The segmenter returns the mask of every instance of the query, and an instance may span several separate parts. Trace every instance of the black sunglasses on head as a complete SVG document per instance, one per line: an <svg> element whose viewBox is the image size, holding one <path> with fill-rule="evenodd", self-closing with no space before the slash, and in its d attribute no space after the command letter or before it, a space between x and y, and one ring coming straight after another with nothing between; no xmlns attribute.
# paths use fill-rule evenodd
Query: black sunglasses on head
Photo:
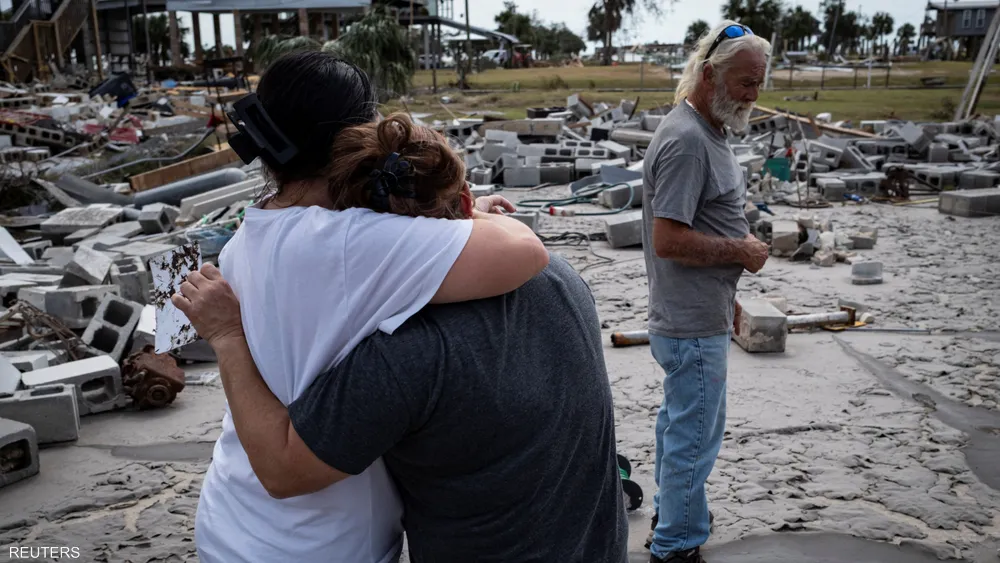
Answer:
<svg viewBox="0 0 1000 563"><path fill-rule="evenodd" d="M715 40L703 59L707 61L716 49L724 40L736 38L748 35L754 35L750 28L741 24L734 24L723 29Z"/></svg>

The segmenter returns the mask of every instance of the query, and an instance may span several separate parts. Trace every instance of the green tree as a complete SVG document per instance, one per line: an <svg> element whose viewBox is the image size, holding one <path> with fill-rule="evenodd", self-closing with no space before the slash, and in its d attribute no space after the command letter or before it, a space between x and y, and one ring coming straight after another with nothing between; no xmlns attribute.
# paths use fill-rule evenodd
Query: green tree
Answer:
<svg viewBox="0 0 1000 563"><path fill-rule="evenodd" d="M349 28L336 40L328 42L323 46L323 50L333 53L355 64L369 75L378 89L381 102L409 92L416 66L416 55L407 37L406 32L385 6L373 6L371 10Z"/></svg>
<svg viewBox="0 0 1000 563"><path fill-rule="evenodd" d="M883 52L888 57L888 45L885 39L886 36L891 35L894 30L894 20L892 16L885 12L877 12L872 19L872 27L876 40L882 39Z"/></svg>
<svg viewBox="0 0 1000 563"><path fill-rule="evenodd" d="M149 38L153 48L150 54L153 64L159 66L171 59L170 45L169 22L167 14L150 15L149 24ZM136 53L147 53L145 31L144 16L140 14L133 18L133 38ZM178 30L180 52L182 60L190 56L190 48L184 39L190 29L179 25ZM183 61L169 61L174 65L180 65Z"/></svg>
<svg viewBox="0 0 1000 563"><path fill-rule="evenodd" d="M266 35L257 44L253 46L250 54L255 64L261 69L265 68L276 59L285 54L292 52L304 50L318 50L323 46L320 42L308 37L281 35Z"/></svg>
<svg viewBox="0 0 1000 563"><path fill-rule="evenodd" d="M897 30L897 55L905 55L909 50L913 39L916 37L917 33L915 27L910 23L906 23Z"/></svg>
<svg viewBox="0 0 1000 563"><path fill-rule="evenodd" d="M823 15L823 31L820 37L820 44L826 49L831 49L827 55L828 60L836 53L843 50L850 51L856 51L864 31L864 23L858 14L852 11L845 11L844 0L822 0L820 10ZM833 37L832 48L831 47L831 33Z"/></svg>
<svg viewBox="0 0 1000 563"><path fill-rule="evenodd" d="M783 7L781 0L729 0L722 6L722 14L723 18L737 21L751 28L755 34L770 40L773 32L777 31L782 19Z"/></svg>
<svg viewBox="0 0 1000 563"><path fill-rule="evenodd" d="M781 27L783 39L787 40L790 49L794 51L799 51L806 50L812 42L813 37L819 34L820 30L820 22L814 17L812 13L804 9L800 6L797 6L793 9L789 9L785 14L782 19Z"/></svg>
<svg viewBox="0 0 1000 563"><path fill-rule="evenodd" d="M635 16L641 9L656 16L660 13L663 0L596 0L588 13L588 39L592 41L600 41L603 45L603 64L610 65L612 60L613 46L613 35L621 29L625 16ZM672 4L675 0L665 0Z"/></svg>
<svg viewBox="0 0 1000 563"><path fill-rule="evenodd" d="M497 31L515 36L522 42L534 42L533 33L536 23L530 15L524 14L518 12L516 2L512 1L504 1L504 11L495 16L494 20L497 25Z"/></svg>
<svg viewBox="0 0 1000 563"><path fill-rule="evenodd" d="M710 29L709 24L703 20L696 20L695 22L691 23L687 29L684 40L684 46L694 46Z"/></svg>

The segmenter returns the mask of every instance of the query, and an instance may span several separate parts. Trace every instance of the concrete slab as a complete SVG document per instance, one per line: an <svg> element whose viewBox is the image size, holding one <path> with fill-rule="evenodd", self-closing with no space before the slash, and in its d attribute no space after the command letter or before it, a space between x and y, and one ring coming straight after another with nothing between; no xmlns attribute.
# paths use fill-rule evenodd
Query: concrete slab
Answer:
<svg viewBox="0 0 1000 563"><path fill-rule="evenodd" d="M80 422L75 388L71 385L56 384L22 390L7 398L0 397L0 417L28 424L35 430L38 444L43 445L77 440L79 434Z"/></svg>

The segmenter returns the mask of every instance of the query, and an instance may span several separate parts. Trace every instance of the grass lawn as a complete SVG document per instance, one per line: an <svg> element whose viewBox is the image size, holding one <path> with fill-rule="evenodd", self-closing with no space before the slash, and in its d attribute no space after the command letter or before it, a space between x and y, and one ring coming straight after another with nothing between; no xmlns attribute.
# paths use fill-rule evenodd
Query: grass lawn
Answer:
<svg viewBox="0 0 1000 563"><path fill-rule="evenodd" d="M495 69L473 74L470 80L471 88L481 90L544 89L549 90L567 89L582 90L605 88L673 88L680 73L661 67L631 63L612 67L591 66L518 69ZM896 63L889 72L889 84L893 86L920 86L922 77L942 77L948 85L965 86L972 66L972 62L947 62L935 61L924 63ZM820 72L796 72L790 82L788 69L775 70L773 76L774 86L778 88L800 88L819 87L821 83L830 87L844 87L865 86L867 79L867 69L858 69L856 80L853 72L828 71L823 79ZM457 75L453 69L438 70L438 86L446 88L457 84ZM432 87L432 73L428 70L417 71L413 84L418 88ZM886 69L872 70L872 86L884 87L885 83ZM990 82L1000 86L1000 73L995 73Z"/></svg>
<svg viewBox="0 0 1000 563"><path fill-rule="evenodd" d="M873 89L869 90L851 90L819 91L819 101L784 101L784 97L811 94L803 91L769 91L761 94L758 104L770 108L780 108L805 114L832 113L834 121L851 120L856 126L860 120L893 118L915 120L948 121L952 118L938 114L944 107L943 99L951 99L956 105L961 98L962 89L938 90L934 89L900 90ZM535 90L472 95L450 92L417 95L412 103L406 104L412 113L432 113L432 119L450 120L449 110L459 117L476 112L498 112L511 119L526 118L526 107L565 106L567 96L577 91L572 89L556 90ZM602 92L581 90L582 95L591 103L602 102L615 105L622 99L640 99L640 110L674 101L672 92ZM983 92L978 107L980 113L991 116L1000 114L1000 87L986 87ZM403 110L403 106L398 100L385 105L385 111ZM443 95L451 96L453 103L443 106L438 102Z"/></svg>

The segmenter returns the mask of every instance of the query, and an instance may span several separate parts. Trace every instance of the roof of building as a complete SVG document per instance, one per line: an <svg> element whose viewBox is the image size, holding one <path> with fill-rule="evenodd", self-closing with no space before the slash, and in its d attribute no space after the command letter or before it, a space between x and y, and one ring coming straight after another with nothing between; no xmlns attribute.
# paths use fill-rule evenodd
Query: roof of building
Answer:
<svg viewBox="0 0 1000 563"><path fill-rule="evenodd" d="M996 8L1000 7L1000 0L928 0L927 9L941 10L946 9L949 11L958 10L988 8Z"/></svg>

